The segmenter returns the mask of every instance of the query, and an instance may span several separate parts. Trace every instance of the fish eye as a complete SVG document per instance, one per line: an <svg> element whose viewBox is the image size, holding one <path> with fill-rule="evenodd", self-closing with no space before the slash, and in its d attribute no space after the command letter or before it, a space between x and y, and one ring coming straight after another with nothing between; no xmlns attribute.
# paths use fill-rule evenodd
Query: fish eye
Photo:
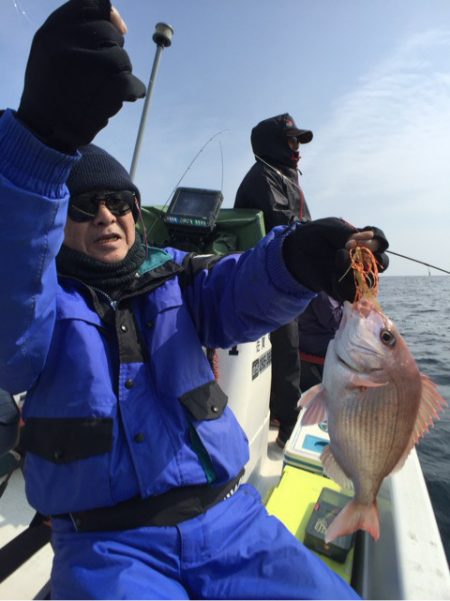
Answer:
<svg viewBox="0 0 450 601"><path fill-rule="evenodd" d="M395 346L396 342L396 338L395 337L391 331L387 329L382 329L380 333L380 339L384 345L392 347Z"/></svg>

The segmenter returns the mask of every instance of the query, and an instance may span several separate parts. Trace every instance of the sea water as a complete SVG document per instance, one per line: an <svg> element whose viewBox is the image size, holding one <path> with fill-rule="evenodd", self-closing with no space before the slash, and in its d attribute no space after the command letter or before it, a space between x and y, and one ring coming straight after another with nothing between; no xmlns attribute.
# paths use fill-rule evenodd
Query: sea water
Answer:
<svg viewBox="0 0 450 601"><path fill-rule="evenodd" d="M417 447L418 454L427 485L448 561L450 561L450 370L450 276L414 276L402 277L385 275L380 278L379 301L384 312L394 321L405 340L422 373L426 374L437 385L440 393L448 403L436 424L421 440ZM417 518L420 519L420 507L417 507Z"/></svg>

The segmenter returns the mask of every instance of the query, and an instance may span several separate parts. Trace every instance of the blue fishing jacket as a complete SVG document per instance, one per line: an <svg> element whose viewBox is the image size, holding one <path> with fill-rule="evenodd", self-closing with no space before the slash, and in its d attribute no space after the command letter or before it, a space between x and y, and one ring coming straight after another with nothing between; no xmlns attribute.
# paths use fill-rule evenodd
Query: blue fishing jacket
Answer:
<svg viewBox="0 0 450 601"><path fill-rule="evenodd" d="M55 258L62 244L69 197L65 182L78 157L65 155L45 146L15 119L9 110L0 119L0 313L3 317L0 332L0 387L13 393L28 391L24 408L26 453L26 491L30 504L45 515L109 506L136 496L147 497L189 484L225 483L239 473L248 459L248 443L213 375L202 347L227 347L259 338L301 313L314 294L296 282L287 270L282 259L282 243L288 229L276 228L252 250L220 257L194 255L173 249L151 249L148 261L142 266L133 291L113 306L106 295L73 278L57 276Z"/></svg>

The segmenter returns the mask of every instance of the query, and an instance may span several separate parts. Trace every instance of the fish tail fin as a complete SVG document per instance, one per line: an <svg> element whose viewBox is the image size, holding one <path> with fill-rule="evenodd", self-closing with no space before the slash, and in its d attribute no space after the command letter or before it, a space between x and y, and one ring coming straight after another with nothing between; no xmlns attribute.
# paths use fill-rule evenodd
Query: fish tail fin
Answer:
<svg viewBox="0 0 450 601"><path fill-rule="evenodd" d="M380 534L379 514L376 501L370 505L366 505L353 500L345 506L331 523L326 532L325 541L327 543L339 537L351 534L360 529L369 532L374 539L378 541Z"/></svg>

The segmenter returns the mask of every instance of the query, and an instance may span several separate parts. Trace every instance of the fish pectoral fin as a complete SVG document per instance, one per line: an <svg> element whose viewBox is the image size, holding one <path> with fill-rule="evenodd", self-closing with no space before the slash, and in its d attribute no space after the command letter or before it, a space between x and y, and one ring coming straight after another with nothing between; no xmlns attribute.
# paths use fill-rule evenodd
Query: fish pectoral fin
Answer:
<svg viewBox="0 0 450 601"><path fill-rule="evenodd" d="M380 529L379 514L376 501L370 505L365 505L353 500L345 506L328 527L325 536L325 542L328 543L339 537L351 534L360 529L369 532L374 539L378 541L380 534Z"/></svg>
<svg viewBox="0 0 450 601"><path fill-rule="evenodd" d="M445 400L439 393L435 384L425 375L421 373L422 388L422 392L417 416L413 431L409 441L401 457L392 471L397 472L403 467L410 452L424 434L433 426L435 421L439 418L439 414L447 404Z"/></svg>
<svg viewBox="0 0 450 601"><path fill-rule="evenodd" d="M376 388L385 386L390 383L387 381L380 381L370 377L366 375L352 374L350 377L350 385L357 388Z"/></svg>
<svg viewBox="0 0 450 601"><path fill-rule="evenodd" d="M336 460L329 445L328 445L321 454L320 459L325 472L328 476L343 487L350 490L354 488L353 483L349 477L345 474L341 467Z"/></svg>
<svg viewBox="0 0 450 601"><path fill-rule="evenodd" d="M323 389L323 388L322 384L318 384L314 386L313 386L303 393L302 394L299 400L298 405L302 407L307 407L316 395L321 393Z"/></svg>
<svg viewBox="0 0 450 601"><path fill-rule="evenodd" d="M326 398L326 392L322 385L319 384L309 389L304 395L303 393L300 399L299 405L306 408L302 416L301 421L301 425L311 425L319 423L325 420L327 416L325 400Z"/></svg>

